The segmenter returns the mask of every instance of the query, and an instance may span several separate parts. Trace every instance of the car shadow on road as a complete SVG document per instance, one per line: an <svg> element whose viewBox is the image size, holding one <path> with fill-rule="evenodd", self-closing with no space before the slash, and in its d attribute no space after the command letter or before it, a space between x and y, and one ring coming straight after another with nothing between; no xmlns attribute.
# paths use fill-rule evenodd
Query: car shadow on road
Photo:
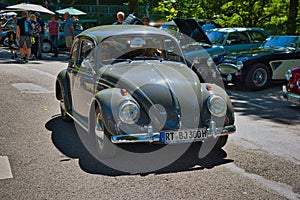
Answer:
<svg viewBox="0 0 300 200"><path fill-rule="evenodd" d="M87 173L103 175L110 176L119 176L132 174L132 173L124 172L113 169L102 163L92 156L84 144L86 143L79 134L76 129L74 123L67 123L62 120L61 116L55 116L46 123L45 126L48 130L52 132L51 135L52 142L59 151L71 159L78 159L81 169ZM142 176L150 174L160 174L187 171L200 170L213 168L216 166L222 165L234 161L229 159L226 159L227 155L224 150L215 150L211 151L208 155L202 159L198 158L198 154L200 146L194 143L189 148L181 157L174 162L164 168L145 173L134 173L135 174L139 174ZM145 147L145 143L144 145L138 144L134 146L137 148L141 148ZM150 148L156 149L155 148L156 145L146 145ZM59 162L67 161L70 159L63 159ZM144 151L139 149L136 151ZM131 149L130 145L128 148Z"/></svg>
<svg viewBox="0 0 300 200"><path fill-rule="evenodd" d="M287 102L287 100L283 98L281 88L284 82L275 82L265 90L257 91L248 91L243 89L238 86L227 87L226 90L229 95L233 105L235 113L241 115L251 117L258 120L262 119L266 119L277 123L295 125L299 124L300 114L300 106Z"/></svg>

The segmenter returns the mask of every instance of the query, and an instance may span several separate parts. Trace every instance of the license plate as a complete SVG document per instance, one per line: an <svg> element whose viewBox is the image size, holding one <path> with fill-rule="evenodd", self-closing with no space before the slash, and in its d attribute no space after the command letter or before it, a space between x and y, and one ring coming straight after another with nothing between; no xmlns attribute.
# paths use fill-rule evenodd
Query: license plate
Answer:
<svg viewBox="0 0 300 200"><path fill-rule="evenodd" d="M207 133L206 129L193 129L189 130L185 130L167 131L161 131L160 134L160 140L161 142L166 144L177 143L183 143L194 142L203 141L206 137L207 139Z"/></svg>

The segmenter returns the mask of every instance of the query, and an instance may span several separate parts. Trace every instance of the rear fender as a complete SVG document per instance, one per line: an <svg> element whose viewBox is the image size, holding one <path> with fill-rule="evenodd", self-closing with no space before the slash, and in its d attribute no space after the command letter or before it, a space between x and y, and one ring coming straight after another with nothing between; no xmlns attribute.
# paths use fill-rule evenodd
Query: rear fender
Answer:
<svg viewBox="0 0 300 200"><path fill-rule="evenodd" d="M72 109L72 104L70 88L70 82L69 77L67 73L67 70L62 70L58 75L56 81L56 96L57 100L61 100L63 96L64 97L65 107L66 107L66 111L70 112Z"/></svg>

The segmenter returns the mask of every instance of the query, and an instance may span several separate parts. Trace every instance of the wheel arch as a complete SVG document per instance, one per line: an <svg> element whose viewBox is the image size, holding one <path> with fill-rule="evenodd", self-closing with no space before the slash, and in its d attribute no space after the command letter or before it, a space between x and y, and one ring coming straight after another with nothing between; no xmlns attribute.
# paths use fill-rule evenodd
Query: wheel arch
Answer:
<svg viewBox="0 0 300 200"><path fill-rule="evenodd" d="M72 110L72 101L71 97L70 84L69 77L67 73L67 70L62 70L58 75L56 80L55 87L55 95L57 99L57 100L61 100L62 96L63 95L64 95L65 105L66 109L68 112Z"/></svg>

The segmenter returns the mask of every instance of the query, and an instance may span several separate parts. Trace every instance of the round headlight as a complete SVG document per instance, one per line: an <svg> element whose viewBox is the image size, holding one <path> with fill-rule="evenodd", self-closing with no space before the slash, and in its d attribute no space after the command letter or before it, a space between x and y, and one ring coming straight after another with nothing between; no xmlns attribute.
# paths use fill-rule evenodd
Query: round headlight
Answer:
<svg viewBox="0 0 300 200"><path fill-rule="evenodd" d="M121 104L119 108L119 117L122 122L129 124L134 124L139 118L140 113L140 109L138 105L135 103L131 101L126 101L122 103Z"/></svg>
<svg viewBox="0 0 300 200"><path fill-rule="evenodd" d="M207 64L210 68L211 67L214 65L214 62L212 58L211 57L207 59Z"/></svg>
<svg viewBox="0 0 300 200"><path fill-rule="evenodd" d="M243 66L243 62L242 61L238 61L236 65L237 65L239 71L240 70L241 70Z"/></svg>
<svg viewBox="0 0 300 200"><path fill-rule="evenodd" d="M285 75L286 80L289 81L291 79L292 75L292 71L291 70L287 70L286 74Z"/></svg>
<svg viewBox="0 0 300 200"><path fill-rule="evenodd" d="M211 114L217 117L224 117L226 113L227 109L227 105L224 99L220 96L216 95L213 95L209 97L207 102L208 108Z"/></svg>

